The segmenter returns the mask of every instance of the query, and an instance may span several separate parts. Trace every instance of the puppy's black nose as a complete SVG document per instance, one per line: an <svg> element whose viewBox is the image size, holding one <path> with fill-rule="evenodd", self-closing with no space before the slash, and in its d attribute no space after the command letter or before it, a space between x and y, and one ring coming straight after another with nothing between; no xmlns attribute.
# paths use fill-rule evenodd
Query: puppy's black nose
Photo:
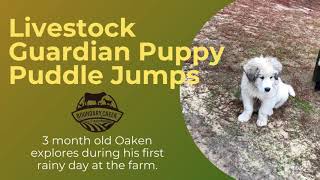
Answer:
<svg viewBox="0 0 320 180"><path fill-rule="evenodd" d="M268 92L269 92L271 88L265 88L265 91Z"/></svg>

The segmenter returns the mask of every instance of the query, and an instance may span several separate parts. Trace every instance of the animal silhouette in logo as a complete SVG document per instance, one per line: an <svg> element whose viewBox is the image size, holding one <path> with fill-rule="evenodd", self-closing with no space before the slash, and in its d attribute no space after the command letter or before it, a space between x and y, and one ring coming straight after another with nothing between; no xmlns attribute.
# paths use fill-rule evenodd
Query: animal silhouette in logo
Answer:
<svg viewBox="0 0 320 180"><path fill-rule="evenodd" d="M95 105L101 105L105 104L107 105L111 105L112 101L113 100L109 100L104 96L108 95L104 92L100 92L102 93L95 94L89 93L85 93L84 98L84 105L86 106L88 105L88 101L94 101L95 103Z"/></svg>
<svg viewBox="0 0 320 180"><path fill-rule="evenodd" d="M102 93L95 93L97 94L91 93L85 93L83 97L80 100L78 104L77 109L92 107L101 107L105 106L113 108L117 108L117 106L113 98L109 95L104 92L100 92Z"/></svg>

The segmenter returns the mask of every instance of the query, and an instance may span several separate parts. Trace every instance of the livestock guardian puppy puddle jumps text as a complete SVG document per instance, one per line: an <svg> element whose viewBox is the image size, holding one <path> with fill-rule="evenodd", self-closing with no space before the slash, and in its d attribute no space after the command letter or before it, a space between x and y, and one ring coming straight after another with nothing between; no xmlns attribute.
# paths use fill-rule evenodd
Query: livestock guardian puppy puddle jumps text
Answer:
<svg viewBox="0 0 320 180"><path fill-rule="evenodd" d="M259 126L266 126L268 121L268 116L271 116L273 113L273 108L278 108L284 104L287 100L290 95L294 97L295 93L293 89L290 85L283 83L279 75L282 70L282 65L276 58L272 57L265 57L261 56L250 59L244 66L244 72L242 77L241 86L241 98L243 102L244 111L239 115L238 120L241 122L245 122L249 121L253 112L254 99L257 98L261 101L261 107L259 108L257 124Z"/></svg>

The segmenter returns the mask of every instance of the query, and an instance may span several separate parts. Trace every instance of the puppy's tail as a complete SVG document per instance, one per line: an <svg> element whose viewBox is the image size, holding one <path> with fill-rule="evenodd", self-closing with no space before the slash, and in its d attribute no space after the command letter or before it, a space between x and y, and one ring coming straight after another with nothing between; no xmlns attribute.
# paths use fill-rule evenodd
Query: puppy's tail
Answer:
<svg viewBox="0 0 320 180"><path fill-rule="evenodd" d="M296 95L294 90L292 86L291 85L287 85L289 95L292 95L290 96L295 97L295 95Z"/></svg>

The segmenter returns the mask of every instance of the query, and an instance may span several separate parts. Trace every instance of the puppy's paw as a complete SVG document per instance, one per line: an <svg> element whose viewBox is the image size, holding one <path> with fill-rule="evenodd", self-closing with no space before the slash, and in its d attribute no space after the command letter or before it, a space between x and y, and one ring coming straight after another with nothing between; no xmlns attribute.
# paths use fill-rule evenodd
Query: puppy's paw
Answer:
<svg viewBox="0 0 320 180"><path fill-rule="evenodd" d="M256 123L257 125L257 126L261 127L266 126L268 121L267 118L259 118Z"/></svg>
<svg viewBox="0 0 320 180"><path fill-rule="evenodd" d="M244 112L238 116L238 121L241 122L246 122L250 120L251 116L251 115L245 112Z"/></svg>
<svg viewBox="0 0 320 180"><path fill-rule="evenodd" d="M297 96L296 95L294 90L291 85L288 85L288 91L289 95L291 95L293 97Z"/></svg>

